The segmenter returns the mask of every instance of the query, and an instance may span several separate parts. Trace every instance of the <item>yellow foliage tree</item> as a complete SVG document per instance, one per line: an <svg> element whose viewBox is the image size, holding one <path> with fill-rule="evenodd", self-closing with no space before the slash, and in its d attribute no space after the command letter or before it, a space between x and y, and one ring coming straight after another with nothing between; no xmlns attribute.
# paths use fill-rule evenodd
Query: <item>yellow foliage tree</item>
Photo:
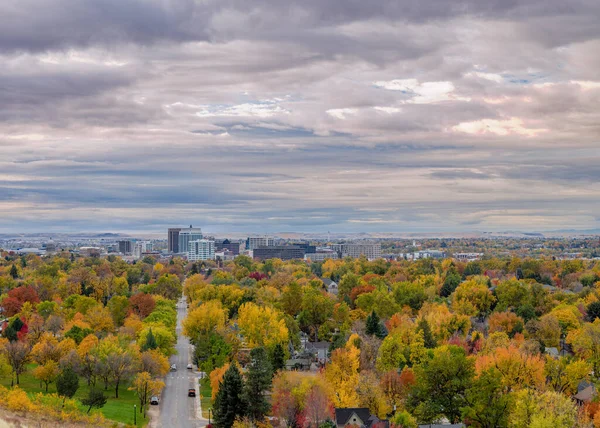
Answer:
<svg viewBox="0 0 600 428"><path fill-rule="evenodd" d="M224 327L227 320L228 313L226 309L224 309L220 301L209 301L192 310L183 322L183 333L187 336L194 339L199 337L208 335L211 332Z"/></svg>
<svg viewBox="0 0 600 428"><path fill-rule="evenodd" d="M325 378L330 386L331 395L331 399L335 407L356 407L360 402L357 389L359 382L359 375L358 371L360 363L360 350L351 344L347 344L345 348L336 349L331 356L331 360L325 370Z"/></svg>
<svg viewBox="0 0 600 428"><path fill-rule="evenodd" d="M48 392L48 388L49 384L55 380L59 373L59 368L57 363L52 360L48 360L46 363L37 367L33 371L33 376L41 382L45 383L45 391Z"/></svg>
<svg viewBox="0 0 600 428"><path fill-rule="evenodd" d="M543 389L546 380L544 370L545 363L542 357L538 355L532 355L523 353L513 344L505 348L496 348L494 352L488 355L479 355L476 360L475 367L478 374L492 367L498 369L502 376L502 383L506 392L510 392L519 390L523 388L530 388Z"/></svg>
<svg viewBox="0 0 600 428"><path fill-rule="evenodd" d="M209 374L212 396L212 400L214 401L218 392L221 383L227 370L229 369L231 363L225 363L222 367L216 368Z"/></svg>
<svg viewBox="0 0 600 428"><path fill-rule="evenodd" d="M288 337L289 333L281 312L271 307L262 307L250 302L244 304L239 308L238 315L238 324L240 331L246 342L247 346L252 347L263 346L268 348L272 348L277 344L284 344L288 342Z"/></svg>

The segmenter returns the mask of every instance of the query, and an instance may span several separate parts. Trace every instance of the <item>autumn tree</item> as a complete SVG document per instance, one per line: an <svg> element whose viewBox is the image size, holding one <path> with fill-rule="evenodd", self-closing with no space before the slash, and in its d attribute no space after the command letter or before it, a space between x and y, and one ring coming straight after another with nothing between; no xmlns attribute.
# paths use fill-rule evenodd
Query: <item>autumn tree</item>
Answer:
<svg viewBox="0 0 600 428"><path fill-rule="evenodd" d="M13 373L16 377L16 384L19 385L19 377L26 369L26 365L29 361L30 357L30 350L29 346L26 342L18 341L14 341L6 344L4 348L5 353L9 363L11 365Z"/></svg>
<svg viewBox="0 0 600 428"><path fill-rule="evenodd" d="M473 427L486 428L506 427L508 412L512 403L512 396L506 393L502 381L502 376L496 368L492 367L485 370L477 376L470 387L466 390L465 401L465 405L462 409L462 416L470 421Z"/></svg>
<svg viewBox="0 0 600 428"><path fill-rule="evenodd" d="M165 385L162 381L152 378L152 376L149 372L143 371L135 375L132 386L127 389L134 391L138 397L140 405L140 412L145 414L145 410L152 396L158 396Z"/></svg>
<svg viewBox="0 0 600 428"><path fill-rule="evenodd" d="M508 416L508 426L518 428L540 427L569 428L574 427L577 419L577 411L575 403L567 397L554 391L549 391L542 393L532 389L523 389L515 394L515 404L512 408Z"/></svg>
<svg viewBox="0 0 600 428"><path fill-rule="evenodd" d="M325 378L331 387L333 395L331 400L336 407L356 407L360 401L357 392L359 380L359 375L358 371L360 362L360 350L350 343L346 347L334 350L331 356L331 362L326 366L325 373Z"/></svg>
<svg viewBox="0 0 600 428"><path fill-rule="evenodd" d="M238 326L242 335L246 342L247 346L251 347L262 346L268 349L272 349L277 343L287 343L289 338L287 327L283 318L283 314L275 309L270 307L262 307L250 302L242 304L238 312Z"/></svg>
<svg viewBox="0 0 600 428"><path fill-rule="evenodd" d="M154 309L155 305L156 305L155 300L151 295L143 293L137 293L130 298L129 302L133 311L142 319L146 318Z"/></svg>
<svg viewBox="0 0 600 428"><path fill-rule="evenodd" d="M329 399L325 388L320 383L315 383L306 395L304 402L304 417L309 427L313 428L322 427L323 422L333 418L333 407Z"/></svg>
<svg viewBox="0 0 600 428"><path fill-rule="evenodd" d="M33 376L45 385L45 391L48 392L48 388L49 384L53 382L57 377L59 373L59 368L57 363L52 360L48 360L45 364L37 366L33 371Z"/></svg>
<svg viewBox="0 0 600 428"><path fill-rule="evenodd" d="M549 357L546 360L544 371L549 386L557 392L571 395L577 392L577 387L580 381L588 378L592 368L590 364L583 360L574 360L567 358L554 359Z"/></svg>

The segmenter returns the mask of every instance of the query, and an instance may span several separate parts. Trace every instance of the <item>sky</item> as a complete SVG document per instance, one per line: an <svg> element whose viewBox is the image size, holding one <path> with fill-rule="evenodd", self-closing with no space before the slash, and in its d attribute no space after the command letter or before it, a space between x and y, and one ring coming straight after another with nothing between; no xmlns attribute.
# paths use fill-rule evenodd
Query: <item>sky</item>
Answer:
<svg viewBox="0 0 600 428"><path fill-rule="evenodd" d="M0 232L161 231L167 227L192 224L211 232L413 232L590 229L600 227L600 8L599 0L302 0L1 0L0 13Z"/></svg>

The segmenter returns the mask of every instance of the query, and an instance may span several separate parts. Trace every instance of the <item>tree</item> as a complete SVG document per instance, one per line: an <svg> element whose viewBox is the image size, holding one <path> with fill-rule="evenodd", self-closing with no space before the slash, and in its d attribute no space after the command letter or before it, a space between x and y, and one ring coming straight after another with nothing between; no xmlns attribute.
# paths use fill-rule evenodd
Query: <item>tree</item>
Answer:
<svg viewBox="0 0 600 428"><path fill-rule="evenodd" d="M337 407L356 407L359 402L359 398L357 394L357 390L359 379L359 375L358 371L360 363L360 350L350 343L344 348L337 349L332 353L330 362L325 369L325 378L331 387L333 392L332 402Z"/></svg>
<svg viewBox="0 0 600 428"><path fill-rule="evenodd" d="M149 350L141 353L140 358L140 371L144 371L149 373L153 377L157 377L159 378L164 376L168 373L170 365L167 357L162 354L159 350Z"/></svg>
<svg viewBox="0 0 600 428"><path fill-rule="evenodd" d="M545 427L562 428L569 428L576 426L577 414L577 409L575 403L568 397L554 391L549 391L541 393L531 389L523 389L515 394L515 403L510 412L508 419L508 426L516 428L541 428Z"/></svg>
<svg viewBox="0 0 600 428"><path fill-rule="evenodd" d="M16 384L19 385L19 375L23 373L26 369L26 365L29 361L30 355L30 351L29 346L26 342L18 341L13 341L6 344L4 350L10 365L11 365L14 375L16 375Z"/></svg>
<svg viewBox="0 0 600 428"><path fill-rule="evenodd" d="M249 302L243 304L238 311L238 325L241 333L249 347L263 346L271 350L277 343L287 343L289 339L288 332L282 313L268 306L259 306L253 303Z"/></svg>
<svg viewBox="0 0 600 428"><path fill-rule="evenodd" d="M56 379L56 388L59 395L63 397L63 407L66 398L72 398L78 390L79 386L79 379L77 375L70 365L68 365L61 371Z"/></svg>
<svg viewBox="0 0 600 428"><path fill-rule="evenodd" d="M587 316L590 322L593 322L595 319L600 318L600 301L596 301L589 304L586 311L587 312Z"/></svg>
<svg viewBox="0 0 600 428"><path fill-rule="evenodd" d="M11 268L9 273L10 275L13 279L17 279L19 275L18 270L14 264L13 264Z"/></svg>
<svg viewBox="0 0 600 428"><path fill-rule="evenodd" d="M221 302L217 300L211 300L190 311L183 322L183 333L194 341L200 338L207 338L210 333L224 327L228 317L228 311L223 306Z"/></svg>
<svg viewBox="0 0 600 428"><path fill-rule="evenodd" d="M324 386L318 383L314 383L305 397L304 404L304 416L306 421L310 423L310 427L318 428L322 428L322 422L334 416L332 412L333 408L329 400Z"/></svg>
<svg viewBox="0 0 600 428"><path fill-rule="evenodd" d="M450 345L434 349L432 357L415 367L417 382L411 391L408 402L410 408L414 409L414 415L424 422L430 423L443 416L447 417L452 423L460 422L461 408L466 405L465 396L467 389L471 387L474 374L474 365L472 360L467 358L465 350L459 347Z"/></svg>
<svg viewBox="0 0 600 428"><path fill-rule="evenodd" d="M110 312L113 320L116 326L122 326L130 307L130 303L128 298L125 296L114 295L110 300L107 305Z"/></svg>
<svg viewBox="0 0 600 428"><path fill-rule="evenodd" d="M247 404L247 414L252 421L262 421L269 410L270 406L265 394L271 387L273 371L266 350L261 347L251 349L250 356L251 360L246 375L246 381L244 387L244 399Z"/></svg>
<svg viewBox="0 0 600 428"><path fill-rule="evenodd" d="M577 392L577 387L580 381L588 378L592 368L588 362L581 360L571 360L568 358L558 358L560 359L547 358L544 370L548 384L557 392L571 395Z"/></svg>
<svg viewBox="0 0 600 428"><path fill-rule="evenodd" d="M504 388L502 384L502 377L498 370L492 367L484 371L474 380L472 385L466 391L465 407L461 408L463 417L471 421L473 426L479 428L486 428L507 427L507 415L512 402L510 394L504 394Z"/></svg>
<svg viewBox="0 0 600 428"><path fill-rule="evenodd" d="M271 357L270 359L272 367L274 373L285 368L285 359L286 355L283 347L281 343L277 343L273 349L271 353Z"/></svg>
<svg viewBox="0 0 600 428"><path fill-rule="evenodd" d="M92 408L99 408L103 407L106 403L107 399L104 395L103 391L95 388L90 388L87 396L81 399L82 404L88 407L87 413L89 414Z"/></svg>
<svg viewBox="0 0 600 428"><path fill-rule="evenodd" d="M331 318L334 308L334 302L326 293L310 286L305 286L303 290L302 303L302 310L298 316L298 321L301 328L304 332L314 337L314 341L318 341L318 332L321 325Z"/></svg>
<svg viewBox="0 0 600 428"><path fill-rule="evenodd" d="M166 298L172 300L174 300L181 296L182 290L181 282L177 276L172 274L165 274L160 277L155 284L153 292Z"/></svg>
<svg viewBox="0 0 600 428"><path fill-rule="evenodd" d="M59 368L57 363L52 360L48 360L44 365L40 365L33 370L33 376L45 384L45 391L48 392L48 388L49 384L55 380L59 373Z"/></svg>
<svg viewBox="0 0 600 428"><path fill-rule="evenodd" d="M386 333L384 328L380 321L380 319L375 311L372 311L370 315L366 318L366 335L374 335L379 338L382 339L385 337Z"/></svg>
<svg viewBox="0 0 600 428"><path fill-rule="evenodd" d="M145 410L151 397L155 395L159 395L165 385L162 381L153 379L150 373L144 371L137 374L134 379L131 387L127 389L134 391L138 397L140 404L140 413L144 413L145 417Z"/></svg>
<svg viewBox="0 0 600 428"><path fill-rule="evenodd" d="M157 348L158 346L155 338L152 332L152 328L150 328L146 336L146 340L142 347L141 346L141 351L152 350Z"/></svg>
<svg viewBox="0 0 600 428"><path fill-rule="evenodd" d="M213 405L214 425L218 428L231 428L236 418L246 416L246 404L243 398L243 391L244 387L242 378L240 372L235 364L231 364L229 368L225 373L223 380L221 383Z"/></svg>
<svg viewBox="0 0 600 428"><path fill-rule="evenodd" d="M437 344L430 328L429 324L426 319L422 318L419 322L417 326L417 331L421 331L423 335L424 345L426 348L431 349L437 347Z"/></svg>
<svg viewBox="0 0 600 428"><path fill-rule="evenodd" d="M156 304L155 299L151 295L143 293L138 293L134 295L129 299L131 307L136 314L142 319L146 318L149 314L153 311Z"/></svg>

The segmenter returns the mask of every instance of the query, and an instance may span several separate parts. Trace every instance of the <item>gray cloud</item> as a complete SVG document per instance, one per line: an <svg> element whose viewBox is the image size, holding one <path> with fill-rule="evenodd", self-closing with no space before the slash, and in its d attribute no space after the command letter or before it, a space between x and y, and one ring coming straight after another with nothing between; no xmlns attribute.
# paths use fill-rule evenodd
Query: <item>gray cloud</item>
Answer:
<svg viewBox="0 0 600 428"><path fill-rule="evenodd" d="M597 1L474 1L289 1L262 0L94 1L54 0L52 7L37 0L5 1L0 6L0 139L0 231L19 229L152 230L190 222L218 232L297 230L366 231L548 229L597 227L600 193L597 149L600 136L599 26L600 5Z"/></svg>

